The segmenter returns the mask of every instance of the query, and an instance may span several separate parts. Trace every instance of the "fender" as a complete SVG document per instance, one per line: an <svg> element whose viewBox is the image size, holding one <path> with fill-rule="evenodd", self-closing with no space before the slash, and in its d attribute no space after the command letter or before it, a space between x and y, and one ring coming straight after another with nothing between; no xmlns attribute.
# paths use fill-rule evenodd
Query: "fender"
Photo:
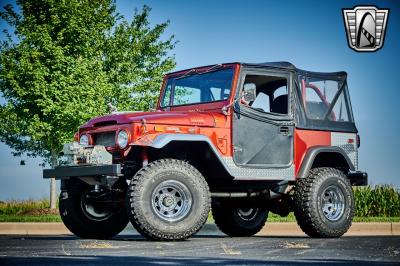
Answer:
<svg viewBox="0 0 400 266"><path fill-rule="evenodd" d="M146 135L144 139L140 139L129 145L136 146L145 146L154 148L159 149L163 148L171 142L176 141L188 141L203 142L207 143L210 148L223 166L231 175L230 169L223 158L209 138L207 136L198 134L190 134L168 133L163 133L161 134L154 134Z"/></svg>
<svg viewBox="0 0 400 266"><path fill-rule="evenodd" d="M305 178L310 170L314 161L318 154L323 153L337 153L343 156L346 161L350 171L355 171L355 168L353 164L343 149L339 147L335 146L316 146L309 149L302 162L301 168L300 169L297 175L297 178Z"/></svg>
<svg viewBox="0 0 400 266"><path fill-rule="evenodd" d="M182 134L166 133L164 134L158 134L154 139L152 143L151 147L159 149L162 148L168 144L173 141L190 141L203 142L207 142L210 147L216 155L220 157L221 156L218 152L214 146L214 145L208 137L204 135L194 134Z"/></svg>

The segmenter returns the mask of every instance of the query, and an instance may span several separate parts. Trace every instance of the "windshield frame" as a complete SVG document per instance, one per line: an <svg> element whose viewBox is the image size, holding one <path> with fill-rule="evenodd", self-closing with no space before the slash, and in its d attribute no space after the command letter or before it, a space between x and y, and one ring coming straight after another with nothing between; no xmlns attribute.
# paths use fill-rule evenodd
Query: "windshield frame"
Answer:
<svg viewBox="0 0 400 266"><path fill-rule="evenodd" d="M236 68L234 64L228 64L226 65L219 65L219 67L211 70L210 69L210 66L195 68L187 70L184 70L166 75L162 87L162 92L160 95L158 102L158 109L162 110L168 108L182 107L189 106L194 106L208 104L218 103L225 102L230 100L233 94L235 80L236 74ZM181 78L185 78L197 75L202 75L220 71L224 71L230 69L232 70L231 78L230 83L231 81L229 96L224 99L211 101L198 102L183 104L170 104L174 102L173 101L175 86L172 86L170 95L169 104L164 106L162 106L165 95L167 92L168 81L171 79L179 80ZM215 65L211 67L212 69Z"/></svg>

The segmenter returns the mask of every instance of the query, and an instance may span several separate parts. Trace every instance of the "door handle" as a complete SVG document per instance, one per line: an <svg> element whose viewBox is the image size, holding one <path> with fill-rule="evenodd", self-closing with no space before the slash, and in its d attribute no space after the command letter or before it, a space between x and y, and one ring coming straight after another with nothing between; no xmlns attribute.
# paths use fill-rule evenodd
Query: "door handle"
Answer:
<svg viewBox="0 0 400 266"><path fill-rule="evenodd" d="M285 126L280 126L279 129L279 134L286 136L288 136L290 131L289 132L289 127Z"/></svg>

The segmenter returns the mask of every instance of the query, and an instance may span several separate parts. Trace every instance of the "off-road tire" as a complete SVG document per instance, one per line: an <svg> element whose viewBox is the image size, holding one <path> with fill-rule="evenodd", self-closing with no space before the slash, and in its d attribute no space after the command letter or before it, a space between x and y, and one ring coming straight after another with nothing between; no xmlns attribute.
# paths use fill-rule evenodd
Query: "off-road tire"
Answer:
<svg viewBox="0 0 400 266"><path fill-rule="evenodd" d="M82 203L81 205L82 196L90 187L89 185L81 181L77 180L75 181L70 181L67 185L66 190L61 192L59 202L59 210L61 218L64 224L72 233L81 238L94 239L108 239L113 237L120 233L125 228L129 221L123 203L120 209L116 209L109 217L101 221L92 219L86 215L82 209Z"/></svg>
<svg viewBox="0 0 400 266"><path fill-rule="evenodd" d="M132 179L128 188L126 201L128 217L135 229L145 237L152 240L182 240L188 238L200 230L208 218L208 214L210 209L210 194L208 186L204 178L198 170L188 163L184 161L173 159L162 159L150 163L137 172ZM186 214L176 221L167 221L160 216L153 204L154 194L157 188L166 182L178 182L187 188L190 193L191 201L191 205L188 209Z"/></svg>
<svg viewBox="0 0 400 266"><path fill-rule="evenodd" d="M354 210L355 206L353 192L349 181L342 171L334 168L322 167L324 168L316 168L312 169L307 177L298 180L295 187L294 200L295 209L294 212L297 222L300 227L308 236L318 238L334 238L339 237L346 233L350 227L354 216ZM344 205L342 214L334 221L327 218L322 209L322 201L324 192L328 189L333 187L342 193Z"/></svg>
<svg viewBox="0 0 400 266"><path fill-rule="evenodd" d="M240 213L240 208L233 206L229 199L213 199L212 204L212 212L215 223L220 230L227 235L231 237L249 237L254 235L260 231L264 226L267 220L268 214L268 210L265 208L251 208L249 212L254 211L251 213L247 217Z"/></svg>

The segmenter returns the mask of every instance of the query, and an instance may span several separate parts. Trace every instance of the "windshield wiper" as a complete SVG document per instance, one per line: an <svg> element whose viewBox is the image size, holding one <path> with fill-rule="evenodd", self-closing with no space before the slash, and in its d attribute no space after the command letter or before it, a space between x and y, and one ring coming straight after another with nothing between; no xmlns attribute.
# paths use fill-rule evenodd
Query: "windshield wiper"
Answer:
<svg viewBox="0 0 400 266"><path fill-rule="evenodd" d="M192 75L193 71L194 72L196 73L196 69L190 69L181 76L175 78L175 80L181 79L186 77Z"/></svg>
<svg viewBox="0 0 400 266"><path fill-rule="evenodd" d="M199 73L199 74L203 74L218 70L218 69L222 67L222 64L218 64L211 66L211 67L204 71Z"/></svg>
<svg viewBox="0 0 400 266"><path fill-rule="evenodd" d="M221 68L222 66L222 64L218 64L214 65L204 71L200 72L197 72L196 69L191 69L189 70L181 76L175 78L176 80L184 78L188 76L194 75L195 74L200 75L215 71Z"/></svg>

